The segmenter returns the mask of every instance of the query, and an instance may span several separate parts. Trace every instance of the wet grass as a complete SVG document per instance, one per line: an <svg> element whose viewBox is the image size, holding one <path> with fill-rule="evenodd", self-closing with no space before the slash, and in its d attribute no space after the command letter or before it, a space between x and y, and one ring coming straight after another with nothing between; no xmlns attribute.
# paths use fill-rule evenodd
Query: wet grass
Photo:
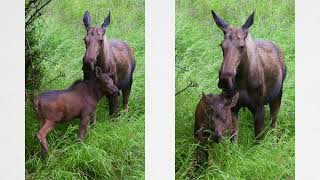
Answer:
<svg viewBox="0 0 320 180"><path fill-rule="evenodd" d="M26 179L144 179L144 173L144 4L144 0L128 1L121 0L107 1L100 0L94 1L77 1L57 0L50 4L46 13L36 24L36 37L39 43L36 48L47 54L41 63L44 74L41 83L39 92L54 89L64 89L71 85L74 81L83 77L82 66L82 60L85 50L83 39L85 34L82 18L85 10L90 10L93 25L101 25L108 12L111 11L111 22L106 33L108 38L125 40L134 50L137 63L129 105L130 109L128 113L121 111L119 117L112 120L108 113L108 107L105 97L100 101L97 110L97 123L91 127L84 142L80 142L78 138L79 128L79 118L71 122L58 125L47 137L49 145L49 154L45 159L41 159L39 143L34 136L40 128L30 100L26 100L25 110L26 114L25 121L26 132L25 139L25 173Z"/></svg>
<svg viewBox="0 0 320 180"><path fill-rule="evenodd" d="M290 0L281 1L273 0L249 1L245 0L235 1L188 1L176 0L176 92L184 88L192 81L198 83L198 87L190 88L176 96L176 121L175 125L176 133L176 155L175 163L176 179L187 179L191 176L197 179L294 179L295 171L295 90L295 28L294 1ZM196 170L192 165L196 146L193 138L194 116L195 108L200 99L201 92L209 93L219 93L220 91L217 86L218 80L218 72L222 62L222 53L219 45L223 38L223 32L215 25L210 10L214 10L230 24L234 26L241 26L256 7L256 13L254 23L250 30L253 38L272 40L283 50L288 71L284 86L284 91L281 108L278 118L278 128L274 131L270 131L270 115L268 106L265 106L266 113L265 117L266 135L259 145L254 145L254 133L252 116L247 109L240 110L239 137L238 145L234 145L227 140L223 143L209 148L213 155L209 157L212 163L206 163Z"/></svg>

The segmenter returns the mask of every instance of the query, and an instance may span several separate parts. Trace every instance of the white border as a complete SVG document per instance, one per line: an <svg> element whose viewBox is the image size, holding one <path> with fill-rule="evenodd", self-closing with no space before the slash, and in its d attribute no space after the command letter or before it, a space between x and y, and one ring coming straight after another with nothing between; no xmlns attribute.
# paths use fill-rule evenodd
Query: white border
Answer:
<svg viewBox="0 0 320 180"><path fill-rule="evenodd" d="M167 180L174 179L175 175L175 158L174 143L175 133L174 129L175 123L175 101L174 97L175 83L175 13L175 0L168 0L156 1L146 0L146 15L145 24L146 32L145 36L146 38L145 45L146 43L145 79L146 91L145 95L146 99L145 108L146 116L145 129L146 150L145 159L146 165L145 169L146 179L156 179Z"/></svg>
<svg viewBox="0 0 320 180"><path fill-rule="evenodd" d="M24 139L25 131L24 124L24 97L25 91L24 81L25 77L24 70L24 2L19 0L1 2L0 9L0 22L1 26L0 31L1 36L0 45L0 80L1 84L0 93L0 142L0 179L24 179L24 164L25 156L24 152L25 148Z"/></svg>
<svg viewBox="0 0 320 180"><path fill-rule="evenodd" d="M300 0L295 3L296 11L296 61L295 65L296 69L296 118L295 124L296 130L296 152L295 150L296 158L296 179L319 179L320 175L320 164L319 166L320 158L320 111L319 107L320 99L320 83L319 79L320 57L320 45L319 47L320 39L320 1L312 0Z"/></svg>

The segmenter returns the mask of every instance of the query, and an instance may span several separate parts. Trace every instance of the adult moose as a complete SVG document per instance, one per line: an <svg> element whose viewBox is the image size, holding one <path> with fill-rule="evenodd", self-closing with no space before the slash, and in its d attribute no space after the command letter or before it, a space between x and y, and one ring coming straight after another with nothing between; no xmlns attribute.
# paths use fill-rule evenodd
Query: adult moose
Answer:
<svg viewBox="0 0 320 180"><path fill-rule="evenodd" d="M132 82L133 81L132 77L135 67L135 59L134 54L131 48L125 42L117 40L108 41L105 35L106 29L110 22L110 13L105 19L100 28L99 26L93 27L91 25L91 20L90 15L87 10L84 14L83 20L86 30L86 35L84 39L86 47L86 51L83 59L83 63L84 79L89 79L93 77L93 71L96 66L100 67L104 73L110 74L111 79L112 78L115 85L118 89L122 91L123 99L123 104L126 111L128 110L128 102L131 90ZM109 106L109 112L113 117L116 113L118 105L118 97L107 93L106 96L108 100Z"/></svg>
<svg viewBox="0 0 320 180"><path fill-rule="evenodd" d="M254 117L255 136L257 140L261 140L261 136L264 126L264 105L269 104L272 122L270 127L276 128L277 115L280 108L282 94L283 84L286 74L286 67L282 51L271 41L259 40L253 40L249 32L249 29L253 23L255 11L250 15L242 27L231 27L213 11L212 12L213 17L216 24L224 33L224 39L220 46L221 46L223 53L223 62L219 74L219 78L218 87L231 96L238 92L239 92L239 98L237 104L232 110L232 117L238 119L238 113L241 107L246 107L250 110Z"/></svg>

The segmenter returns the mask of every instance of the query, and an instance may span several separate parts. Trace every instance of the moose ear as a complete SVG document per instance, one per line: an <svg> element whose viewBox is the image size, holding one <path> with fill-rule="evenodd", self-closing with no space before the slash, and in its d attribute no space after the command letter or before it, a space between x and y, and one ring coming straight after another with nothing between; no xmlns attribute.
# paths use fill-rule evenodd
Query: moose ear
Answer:
<svg viewBox="0 0 320 180"><path fill-rule="evenodd" d="M85 11L83 18L83 21L87 31L88 31L89 27L90 29L91 20L90 15L88 11Z"/></svg>
<svg viewBox="0 0 320 180"><path fill-rule="evenodd" d="M248 30L251 26L253 23L254 19L255 9L253 12L248 18L245 23L242 27L243 29Z"/></svg>
<svg viewBox="0 0 320 180"><path fill-rule="evenodd" d="M225 103L225 107L227 108L231 108L235 106L236 105L239 98L239 92L237 93L229 100Z"/></svg>
<svg viewBox="0 0 320 180"><path fill-rule="evenodd" d="M206 98L206 96L204 92L202 92L202 98Z"/></svg>
<svg viewBox="0 0 320 180"><path fill-rule="evenodd" d="M102 25L101 26L104 32L105 32L106 29L110 22L110 11L107 17L106 17Z"/></svg>
<svg viewBox="0 0 320 180"><path fill-rule="evenodd" d="M221 18L212 10L211 10L213 18L216 24L219 28L225 32L228 27L228 24Z"/></svg>
<svg viewBox="0 0 320 180"><path fill-rule="evenodd" d="M209 98L211 97L202 92L202 98L204 99L205 103L209 104L213 104L213 102L211 98Z"/></svg>

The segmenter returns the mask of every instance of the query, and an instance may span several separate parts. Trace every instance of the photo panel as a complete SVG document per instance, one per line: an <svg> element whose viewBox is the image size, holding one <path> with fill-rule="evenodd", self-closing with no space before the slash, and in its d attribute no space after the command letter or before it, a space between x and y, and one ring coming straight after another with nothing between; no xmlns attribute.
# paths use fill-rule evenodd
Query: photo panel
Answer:
<svg viewBox="0 0 320 180"><path fill-rule="evenodd" d="M26 0L25 5L25 63L25 179L143 179L145 166L145 117L145 78L144 74L145 44L145 0L121 1L116 0L106 1L101 0L93 1L77 1Z"/></svg>
<svg viewBox="0 0 320 180"><path fill-rule="evenodd" d="M280 1L188 1L176 0L176 57L175 61L176 66L175 127L175 171L177 180L189 178L200 179L293 179L295 175L295 4L294 0Z"/></svg>

